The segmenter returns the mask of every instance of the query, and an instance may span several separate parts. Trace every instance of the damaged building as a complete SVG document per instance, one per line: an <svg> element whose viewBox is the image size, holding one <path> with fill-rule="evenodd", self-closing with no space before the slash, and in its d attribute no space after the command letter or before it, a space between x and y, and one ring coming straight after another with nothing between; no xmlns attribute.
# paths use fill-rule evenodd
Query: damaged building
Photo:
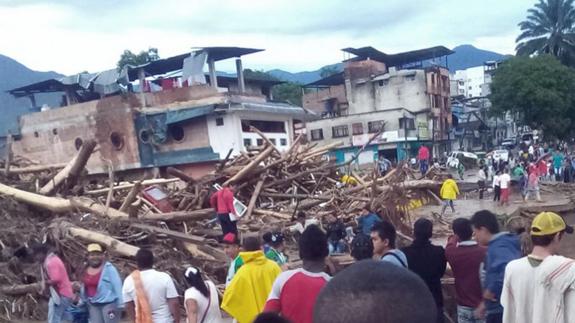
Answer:
<svg viewBox="0 0 575 323"><path fill-rule="evenodd" d="M371 47L342 49L350 58L343 61L343 72L335 74L306 85L306 92L303 98L303 107L313 111L323 118L306 123L306 130L309 140L324 144L342 141L343 145L333 151L331 156L339 162L349 160L375 133L382 132L358 157L359 164L371 163L381 155L396 161L414 157L419 147L424 144L433 147L433 153L437 156L449 149L449 131L452 120L450 101L450 86L447 56L454 52L442 46L395 54L386 54Z"/></svg>
<svg viewBox="0 0 575 323"><path fill-rule="evenodd" d="M31 84L9 91L15 97L28 97L35 106L34 96L39 93L62 93L62 107L55 108L43 107L42 111L21 116L19 122L20 133L13 136L12 153L45 165L67 163L88 139L94 139L99 147L88 163L87 168L90 174L107 173L107 165L112 164L115 171L138 174L147 169L161 169L166 166L174 166L194 177L200 177L213 170L214 164L227 156L231 150L231 156L265 144L258 135L250 130L250 126L257 128L281 151L287 149L293 140L294 124L314 117L314 114L300 107L271 100L271 87L282 82L244 78L241 56L263 51L259 49L231 47L210 47L196 49L190 53L158 60L139 66L127 66L119 71L115 69L95 74L83 74ZM237 77L221 76L216 73L215 62L236 58ZM207 64L209 73L203 73Z"/></svg>

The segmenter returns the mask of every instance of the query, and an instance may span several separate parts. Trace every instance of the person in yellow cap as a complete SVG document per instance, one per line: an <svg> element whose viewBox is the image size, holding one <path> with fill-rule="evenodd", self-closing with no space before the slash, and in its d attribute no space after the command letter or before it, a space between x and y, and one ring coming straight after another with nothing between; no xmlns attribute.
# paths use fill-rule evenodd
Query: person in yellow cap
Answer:
<svg viewBox="0 0 575 323"><path fill-rule="evenodd" d="M257 315L262 312L275 280L282 271L278 265L274 261L267 259L262 250L258 237L251 237L246 237L243 242L243 251L239 255L242 259L244 263L225 290L221 307L225 311L231 316L236 319L238 323L249 323L253 322Z"/></svg>
<svg viewBox="0 0 575 323"><path fill-rule="evenodd" d="M552 212L542 212L535 217L531 225L530 234L534 246L532 252L527 256L510 262L506 269L501 300L504 309L503 322L510 323L514 322L533 323L543 322L548 323L564 323L575 322L575 260L557 255L564 233L573 233L573 227L567 225L562 217Z"/></svg>
<svg viewBox="0 0 575 323"><path fill-rule="evenodd" d="M81 277L82 287L82 299L87 302L89 313L89 319L91 323L112 323L119 322L121 317L121 309L123 308L122 287L122 280L118 271L106 258L105 250L98 244L94 243L87 246L87 265Z"/></svg>

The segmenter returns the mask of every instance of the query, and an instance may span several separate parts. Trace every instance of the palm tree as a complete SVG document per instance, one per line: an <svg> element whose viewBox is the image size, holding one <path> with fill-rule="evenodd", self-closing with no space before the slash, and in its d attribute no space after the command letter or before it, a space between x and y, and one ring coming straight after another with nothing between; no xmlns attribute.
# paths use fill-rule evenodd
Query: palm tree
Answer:
<svg viewBox="0 0 575 323"><path fill-rule="evenodd" d="M550 54L555 56L560 59L563 63L567 64L575 62L575 9L573 5L575 0L539 0L535 7L528 10L528 15L525 21L521 22L519 26L522 32L516 40L517 44L516 50L518 55L545 54Z"/></svg>

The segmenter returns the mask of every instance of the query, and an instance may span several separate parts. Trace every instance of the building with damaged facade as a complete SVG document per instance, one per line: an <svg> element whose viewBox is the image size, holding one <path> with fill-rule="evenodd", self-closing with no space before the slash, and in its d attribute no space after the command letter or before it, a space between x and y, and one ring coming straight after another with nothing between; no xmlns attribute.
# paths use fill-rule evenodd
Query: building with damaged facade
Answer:
<svg viewBox="0 0 575 323"><path fill-rule="evenodd" d="M197 49L190 53L155 61L139 66L127 66L120 71L114 70L93 74L84 74L27 85L10 91L13 96L31 98L33 105L35 93L62 92L62 108L43 108L41 112L20 116L20 133L13 138L12 153L45 164L56 164L68 162L86 139L95 139L99 147L87 164L88 172L94 174L105 173L110 162L116 172L140 173L144 170L174 166L194 177L199 177L211 171L216 162L226 157L231 150L232 156L264 144L261 138L249 128L253 126L262 131L279 150L287 149L293 139L294 124L315 116L301 107L271 100L271 87L282 82L244 78L241 56L261 51L257 49L230 47L209 47ZM236 57L237 77L221 76L216 73L215 62ZM204 73L204 65L208 66L209 73Z"/></svg>
<svg viewBox="0 0 575 323"><path fill-rule="evenodd" d="M454 52L442 46L395 54L386 54L371 47L343 49L344 53L352 57L343 61L343 71L306 85L306 92L303 97L303 106L321 115L322 119L306 123L306 131L310 140L326 144L342 141L344 145L332 151L332 157L341 162L351 159L361 147L367 143L371 137L383 128L381 134L360 154L358 159L360 164L370 163L382 156L395 161L415 157L420 146L424 144L432 147L435 156L449 150L449 131L452 120L450 101L450 86L447 56Z"/></svg>

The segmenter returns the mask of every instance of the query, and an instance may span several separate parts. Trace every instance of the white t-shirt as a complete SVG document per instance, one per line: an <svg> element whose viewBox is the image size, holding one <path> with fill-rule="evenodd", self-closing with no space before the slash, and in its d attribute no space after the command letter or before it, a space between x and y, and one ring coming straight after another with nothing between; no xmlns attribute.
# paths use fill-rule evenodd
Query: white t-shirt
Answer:
<svg viewBox="0 0 575 323"><path fill-rule="evenodd" d="M493 178L493 188L497 187L495 186L500 186L501 182L500 181L501 175L495 175Z"/></svg>
<svg viewBox="0 0 575 323"><path fill-rule="evenodd" d="M200 291L193 287L186 290L184 296L184 303L189 299L195 300L197 304L197 319L199 323L207 310L203 323L220 323L222 319L221 313L219 307L218 293L216 288L212 281L204 281L208 286L210 293L211 302L209 302L208 298L201 294ZM208 309L208 303L210 304Z"/></svg>
<svg viewBox="0 0 575 323"><path fill-rule="evenodd" d="M140 271L143 287L146 293L152 314L153 323L173 323L173 318L170 311L167 299L175 298L179 297L172 279L167 273L157 271L153 269ZM125 303L134 301L136 297L136 293L133 279L132 279L131 275L126 278L122 289L123 295L123 299Z"/></svg>
<svg viewBox="0 0 575 323"><path fill-rule="evenodd" d="M500 185L501 189L507 189L509 186L509 182L510 184L511 179L509 174L508 174L505 173L500 176Z"/></svg>

